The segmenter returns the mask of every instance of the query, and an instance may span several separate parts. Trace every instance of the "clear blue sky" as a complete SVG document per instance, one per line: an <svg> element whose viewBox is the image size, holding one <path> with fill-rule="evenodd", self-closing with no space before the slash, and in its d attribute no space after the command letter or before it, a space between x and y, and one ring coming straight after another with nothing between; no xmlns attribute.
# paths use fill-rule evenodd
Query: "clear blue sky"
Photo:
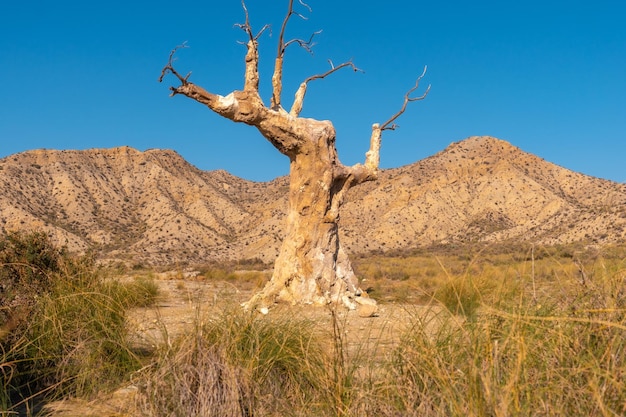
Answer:
<svg viewBox="0 0 626 417"><path fill-rule="evenodd" d="M410 164L444 149L450 143L474 135L493 135L566 168L626 183L626 2L621 0L521 1L418 1L308 0L312 10L307 21L293 19L286 36L304 38L322 28L313 57L295 47L286 54L284 101L289 103L296 86L307 76L327 70L327 58L338 64L351 58L365 73L342 72L311 84L302 116L334 121L340 158L346 164L362 162L368 146L371 123L384 121L400 107L403 95L426 64L429 70L423 84L433 84L427 100L413 103L398 122L400 129L384 133L381 165L386 168ZM170 98L168 87L177 80L169 77L162 85L156 81L172 47L186 40L190 48L178 53L177 70L192 73L191 80L210 91L224 95L242 86L244 47L236 42L246 39L244 33L232 25L244 21L240 0L132 1L20 0L3 2L0 8L0 157L36 148L61 149L105 148L126 145L139 149L172 148L193 164L204 170L223 169L250 180L268 180L288 173L288 162L254 128L221 119L199 104L181 96ZM274 32L261 37L262 97L269 102L269 85L279 29L286 9L287 0L247 0L253 26L257 30L269 22Z"/></svg>

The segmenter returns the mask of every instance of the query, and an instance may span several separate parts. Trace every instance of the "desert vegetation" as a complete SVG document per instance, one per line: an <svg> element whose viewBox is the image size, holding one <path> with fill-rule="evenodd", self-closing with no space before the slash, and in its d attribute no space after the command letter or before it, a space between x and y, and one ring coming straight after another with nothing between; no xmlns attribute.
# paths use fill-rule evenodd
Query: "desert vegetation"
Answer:
<svg viewBox="0 0 626 417"><path fill-rule="evenodd" d="M12 292L3 289L2 400L4 415L36 415L36 403L74 397L106 400L107 394L121 387L133 387L119 415L166 416L365 416L410 416L623 415L626 411L626 247L550 246L447 247L358 257L353 261L362 286L380 303L380 317L360 318L354 313L333 305L311 309L283 306L274 309L266 316L244 311L239 305L247 294L220 297L213 302L199 298L185 331L174 332L161 325L164 336L151 349L137 346L126 319L136 308L151 309L161 283L156 274L146 270L98 268L89 257L74 258L49 244L42 235L12 236L2 248L3 282L12 282ZM250 263L206 266L193 279L198 286L220 283L251 292L269 277L265 264ZM182 288L192 282L181 274L169 278ZM24 301L24 309L18 310L16 301L7 302L9 293ZM16 311L28 318L8 327ZM27 257L19 258L25 248L37 249ZM33 266L16 272L20 265ZM38 287L27 283L42 280Z"/></svg>
<svg viewBox="0 0 626 417"><path fill-rule="evenodd" d="M159 290L153 282L142 280L122 283L107 277L103 270L96 267L93 256L74 257L61 248L56 248L44 233L35 232L26 234L9 234L0 244L0 271L2 287L0 295L2 314L0 325L0 408L4 415L22 414L31 415L37 404L45 400L78 396L86 397L117 385L142 364L141 354L130 345L125 326L125 313L130 307L151 305Z"/></svg>

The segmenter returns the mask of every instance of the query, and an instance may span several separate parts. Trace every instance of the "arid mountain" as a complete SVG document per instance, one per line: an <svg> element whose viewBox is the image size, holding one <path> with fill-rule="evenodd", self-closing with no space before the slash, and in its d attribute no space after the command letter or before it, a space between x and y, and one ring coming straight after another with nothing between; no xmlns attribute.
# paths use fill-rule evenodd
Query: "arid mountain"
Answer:
<svg viewBox="0 0 626 417"><path fill-rule="evenodd" d="M377 183L369 183L355 189L345 207L344 228L352 239L348 239L355 250L384 248L397 249L420 245L442 244L458 242L475 242L528 241L546 244L565 243L582 241L604 243L625 241L626 237L626 185L587 176L567 170L521 150L504 141L489 137L473 137L452 144L442 152L411 165L385 171Z"/></svg>
<svg viewBox="0 0 626 417"><path fill-rule="evenodd" d="M0 159L0 232L35 228L46 231L75 252L93 248L105 259L119 259L134 263L167 264L201 263L208 261L259 258L265 261L273 260L279 248L285 216L288 179L283 177L267 183L257 183L237 178L223 171L200 171L173 151L155 149L142 152L127 147L79 151L35 150ZM626 185L582 175L554 165L498 139L487 137L472 137L451 145L440 153L408 166L382 171L379 181L362 185L350 191L342 212L342 240L349 253L411 248L417 246L463 242L529 241L548 244L583 241L602 243L626 241Z"/></svg>

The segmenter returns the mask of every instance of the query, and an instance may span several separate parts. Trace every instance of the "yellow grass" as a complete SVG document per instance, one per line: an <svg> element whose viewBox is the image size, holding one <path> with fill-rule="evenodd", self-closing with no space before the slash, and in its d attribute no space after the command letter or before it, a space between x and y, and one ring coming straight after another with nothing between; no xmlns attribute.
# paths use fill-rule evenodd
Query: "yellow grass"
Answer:
<svg viewBox="0 0 626 417"><path fill-rule="evenodd" d="M207 415L236 416L457 416L626 416L626 247L552 247L530 246L514 248L493 247L445 249L389 255L362 256L354 261L363 288L367 288L386 310L403 311L401 327L396 322L382 323L383 317L361 321L361 329L353 328L347 312L332 307L312 313L290 308L277 308L265 317L243 312L234 300L223 300L206 315L198 314L190 331L167 341L144 360L145 368L128 380L138 387L135 415L157 415L167 409L170 415L193 416ZM268 273L260 271L237 272L236 266L206 268L198 279L209 281L219 279L241 287L257 286ZM387 329L398 333L388 338Z"/></svg>

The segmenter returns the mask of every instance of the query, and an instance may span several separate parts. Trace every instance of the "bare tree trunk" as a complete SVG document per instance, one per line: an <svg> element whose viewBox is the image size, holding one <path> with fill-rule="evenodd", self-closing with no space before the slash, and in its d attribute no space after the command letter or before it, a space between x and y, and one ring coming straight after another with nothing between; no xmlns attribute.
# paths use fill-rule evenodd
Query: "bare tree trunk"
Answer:
<svg viewBox="0 0 626 417"><path fill-rule="evenodd" d="M282 153L290 158L289 210L285 237L275 264L272 278L260 293L256 294L245 306L249 309L258 309L264 312L277 300L296 304L324 304L337 301L351 308L363 297L348 257L340 245L338 230L339 210L345 194L350 188L363 182L377 179L382 131L395 129L394 120L401 115L409 102L423 99L429 91L416 98L409 97L418 87L423 74L418 79L415 86L406 93L402 109L382 125L374 124L365 163L348 167L340 164L335 145L335 130L331 122L299 117L309 81L323 78L346 66L358 70L350 61L332 67L328 72L308 77L298 88L291 110L287 113L281 103L283 57L287 47L294 43L310 51L313 36L307 41L296 39L284 42L284 31L290 16L298 14L293 11L293 0L289 0L288 12L281 29L278 52L272 81L273 91L270 107L266 107L259 95L258 52L257 40L266 27L255 36L252 32L245 3L242 3L247 21L239 26L248 34L244 89L224 96L211 93L188 81L189 75L183 76L173 68L173 57L179 46L173 50L168 63L163 69L160 80L169 72L177 77L182 85L171 88L172 95L182 94L199 102L226 118L253 126Z"/></svg>
<svg viewBox="0 0 626 417"><path fill-rule="evenodd" d="M305 142L304 148L292 158L290 168L289 208L286 231L279 255L275 263L273 276L262 292L258 294L250 301L249 306L254 307L271 305L274 301L283 301L296 304L325 304L332 300L352 305L350 298L361 293L349 259L341 247L338 232L339 208L343 194L350 185L345 179L336 176L338 161L335 148L334 130L329 122L320 122L310 119L310 127L325 125L323 129L308 129L322 134Z"/></svg>

